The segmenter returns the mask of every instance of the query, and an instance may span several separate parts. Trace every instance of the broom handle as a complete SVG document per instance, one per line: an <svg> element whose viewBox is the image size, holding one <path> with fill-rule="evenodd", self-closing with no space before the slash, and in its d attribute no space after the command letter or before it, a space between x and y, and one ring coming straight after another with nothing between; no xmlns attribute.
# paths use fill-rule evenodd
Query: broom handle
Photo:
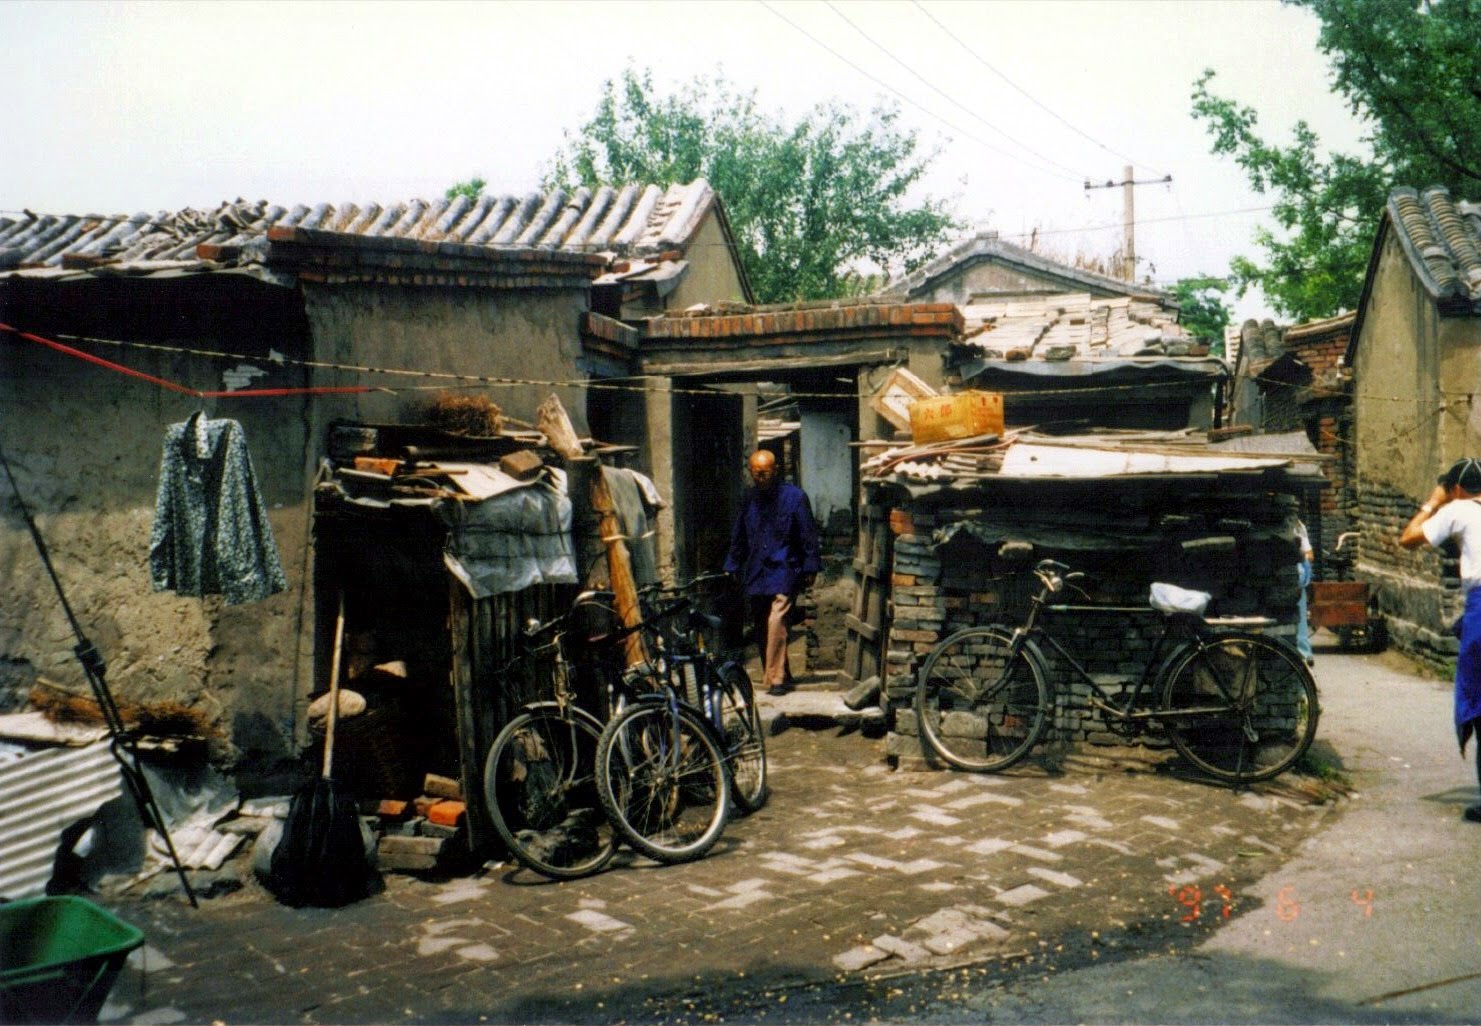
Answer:
<svg viewBox="0 0 1481 1026"><path fill-rule="evenodd" d="M338 597L338 604L333 645L333 651L329 685L330 693L329 713L327 723L322 775L324 779L330 778L331 774L335 730L337 722L340 666L344 629L344 597L342 591Z"/></svg>

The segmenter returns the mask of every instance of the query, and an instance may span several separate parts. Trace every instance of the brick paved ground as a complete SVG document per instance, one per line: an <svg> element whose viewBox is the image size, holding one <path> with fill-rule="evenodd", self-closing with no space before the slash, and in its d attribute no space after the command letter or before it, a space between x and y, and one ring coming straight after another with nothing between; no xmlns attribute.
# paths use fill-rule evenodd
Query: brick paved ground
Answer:
<svg viewBox="0 0 1481 1026"><path fill-rule="evenodd" d="M125 972L102 1019L123 1022L585 1022L761 1019L799 989L963 965L1054 963L1068 947L1091 959L1192 914L1175 899L1200 888L1200 927L1216 925L1228 897L1239 914L1242 888L1272 870L1314 830L1329 810L1281 786L1241 794L1177 775L1147 756L1129 752L1071 755L1053 773L1035 763L1003 776L893 771L883 762L883 742L849 730L793 728L769 739L774 797L759 814L732 823L716 852L697 864L663 867L626 855L594 879L556 884L504 865L467 878L435 881L391 874L385 893L342 910L291 910L254 886L192 909L175 899L110 903L148 935L142 971Z"/></svg>

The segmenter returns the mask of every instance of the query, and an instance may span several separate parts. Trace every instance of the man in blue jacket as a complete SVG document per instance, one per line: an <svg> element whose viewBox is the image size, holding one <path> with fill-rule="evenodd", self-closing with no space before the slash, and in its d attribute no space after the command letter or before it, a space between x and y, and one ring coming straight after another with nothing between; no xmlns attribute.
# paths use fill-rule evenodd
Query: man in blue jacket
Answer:
<svg viewBox="0 0 1481 1026"><path fill-rule="evenodd" d="M764 681L769 695L783 695L793 688L787 657L788 621L798 592L811 587L821 567L818 535L808 499L800 487L780 481L773 453L759 449L749 458L749 470L755 486L745 494L733 531L730 549L724 565L725 571L739 576L747 599L748 610L764 669Z"/></svg>

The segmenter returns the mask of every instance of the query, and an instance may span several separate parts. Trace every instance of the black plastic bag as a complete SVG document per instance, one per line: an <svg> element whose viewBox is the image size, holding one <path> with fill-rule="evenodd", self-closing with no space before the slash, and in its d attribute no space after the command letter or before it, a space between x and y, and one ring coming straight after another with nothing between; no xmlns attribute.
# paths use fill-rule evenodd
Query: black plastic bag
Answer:
<svg viewBox="0 0 1481 1026"><path fill-rule="evenodd" d="M320 776L294 795L280 840L272 855L265 885L280 901L291 906L338 907L358 901L380 890L381 878L369 859L355 801L337 790L334 780Z"/></svg>

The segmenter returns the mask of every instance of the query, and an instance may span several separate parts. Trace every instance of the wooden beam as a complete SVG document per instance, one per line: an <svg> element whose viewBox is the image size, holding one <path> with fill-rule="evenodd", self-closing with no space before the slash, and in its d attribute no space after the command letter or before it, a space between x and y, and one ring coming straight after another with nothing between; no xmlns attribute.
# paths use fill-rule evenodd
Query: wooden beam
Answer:
<svg viewBox="0 0 1481 1026"><path fill-rule="evenodd" d="M644 358L641 362L643 374L672 377L734 376L782 371L802 371L816 368L901 362L909 357L906 349L881 349L875 350L835 353L826 355L816 354L737 359L727 356L705 361L685 360L665 361L661 359Z"/></svg>

